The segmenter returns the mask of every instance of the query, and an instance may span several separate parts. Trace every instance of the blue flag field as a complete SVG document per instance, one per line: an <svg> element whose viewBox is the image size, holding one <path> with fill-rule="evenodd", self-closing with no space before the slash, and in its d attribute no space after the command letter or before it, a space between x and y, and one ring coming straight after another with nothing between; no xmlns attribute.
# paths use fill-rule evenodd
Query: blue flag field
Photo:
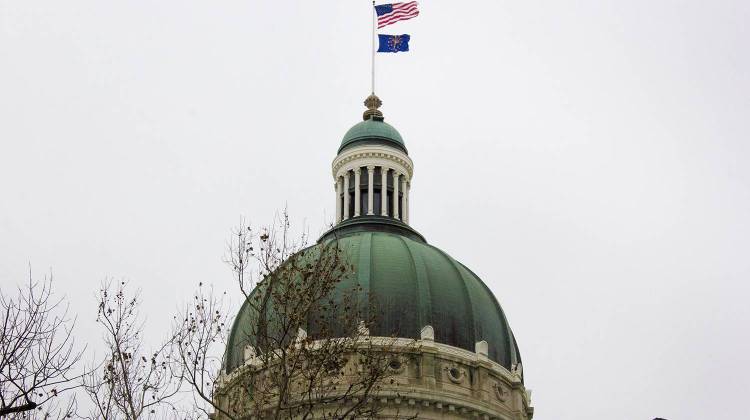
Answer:
<svg viewBox="0 0 750 420"><path fill-rule="evenodd" d="M386 53L406 52L409 51L409 45L410 35L406 34L398 35L388 35L378 34L379 43L379 47L377 52Z"/></svg>

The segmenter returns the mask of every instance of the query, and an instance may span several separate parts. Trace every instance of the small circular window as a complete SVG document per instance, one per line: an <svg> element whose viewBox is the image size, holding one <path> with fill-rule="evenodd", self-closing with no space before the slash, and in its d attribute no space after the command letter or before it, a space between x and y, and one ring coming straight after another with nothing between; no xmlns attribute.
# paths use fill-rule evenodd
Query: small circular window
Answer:
<svg viewBox="0 0 750 420"><path fill-rule="evenodd" d="M399 374L403 372L406 368L406 364L403 358L398 356L393 356L388 363L388 368L391 373Z"/></svg>
<svg viewBox="0 0 750 420"><path fill-rule="evenodd" d="M455 383L459 383L463 381L463 375L460 369L456 367L452 367L448 369L448 375L450 380Z"/></svg>

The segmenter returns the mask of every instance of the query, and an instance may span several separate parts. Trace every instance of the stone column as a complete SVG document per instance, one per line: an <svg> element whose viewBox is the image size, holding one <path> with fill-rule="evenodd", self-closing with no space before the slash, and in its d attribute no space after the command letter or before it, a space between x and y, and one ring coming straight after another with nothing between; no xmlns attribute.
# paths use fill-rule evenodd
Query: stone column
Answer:
<svg viewBox="0 0 750 420"><path fill-rule="evenodd" d="M393 177L393 207L394 205L393 216L394 218L399 219L399 211L398 207L399 201L399 192L400 174L394 170Z"/></svg>
<svg viewBox="0 0 750 420"><path fill-rule="evenodd" d="M375 167L371 165L367 166L368 174L368 202L367 215L374 215L374 171Z"/></svg>
<svg viewBox="0 0 750 420"><path fill-rule="evenodd" d="M388 216L387 201L387 174L388 168L382 166L381 169L381 216Z"/></svg>
<svg viewBox="0 0 750 420"><path fill-rule="evenodd" d="M343 220L350 218L349 211L349 196L348 192L349 188L349 172L348 170L344 172L343 189L344 189L343 198L344 205L343 214Z"/></svg>
<svg viewBox="0 0 750 420"><path fill-rule="evenodd" d="M335 185L336 195L336 205L335 209L336 213L336 223L340 223L342 216L342 205L341 207L342 199L342 181L340 177L337 177Z"/></svg>
<svg viewBox="0 0 750 420"><path fill-rule="evenodd" d="M355 178L355 197L354 195L355 202L354 215L355 217L360 216L361 212L361 193L360 189L361 177L361 168L357 166L354 170Z"/></svg>
<svg viewBox="0 0 750 420"><path fill-rule="evenodd" d="M410 206L410 182L406 183L405 184L405 201L406 205L405 206L405 223L409 224Z"/></svg>
<svg viewBox="0 0 750 420"><path fill-rule="evenodd" d="M402 221L408 224L408 195L407 186L406 175L404 174L400 187L403 194L402 203Z"/></svg>

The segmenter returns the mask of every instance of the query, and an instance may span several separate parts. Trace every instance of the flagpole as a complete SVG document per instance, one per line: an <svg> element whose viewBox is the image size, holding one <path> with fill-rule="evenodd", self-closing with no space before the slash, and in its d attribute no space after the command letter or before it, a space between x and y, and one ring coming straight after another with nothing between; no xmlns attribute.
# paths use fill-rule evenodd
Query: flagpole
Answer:
<svg viewBox="0 0 750 420"><path fill-rule="evenodd" d="M375 2L374 0L372 2L372 29L373 27L372 34L372 61L371 84L371 92L374 96L375 76L375 47L376 25Z"/></svg>

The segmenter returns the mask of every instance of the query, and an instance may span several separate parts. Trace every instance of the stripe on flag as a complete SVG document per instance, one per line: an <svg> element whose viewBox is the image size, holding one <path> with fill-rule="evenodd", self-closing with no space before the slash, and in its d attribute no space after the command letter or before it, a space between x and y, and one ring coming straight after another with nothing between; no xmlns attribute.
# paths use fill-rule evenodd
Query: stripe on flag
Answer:
<svg viewBox="0 0 750 420"><path fill-rule="evenodd" d="M407 20L415 17L419 14L417 1L410 1L412 2L387 4L379 5L375 6L376 12L377 14L378 28L381 28L399 21Z"/></svg>

